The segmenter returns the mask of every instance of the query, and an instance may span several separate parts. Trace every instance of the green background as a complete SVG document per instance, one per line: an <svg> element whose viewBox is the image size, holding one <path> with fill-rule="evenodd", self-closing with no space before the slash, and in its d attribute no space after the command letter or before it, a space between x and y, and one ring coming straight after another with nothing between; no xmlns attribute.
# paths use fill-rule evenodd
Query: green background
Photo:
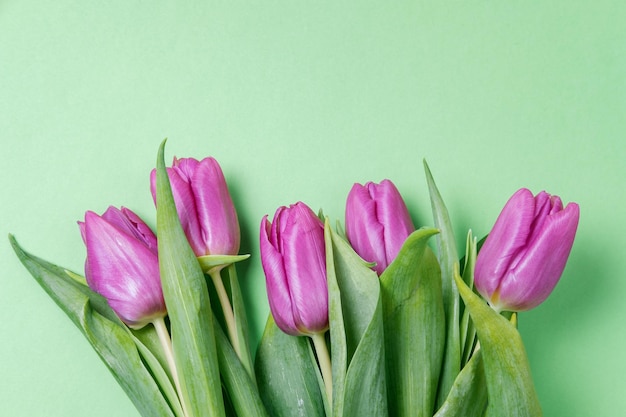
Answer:
<svg viewBox="0 0 626 417"><path fill-rule="evenodd" d="M565 274L550 299L519 319L538 393L546 416L618 416L626 409L624 348L626 337L624 326L626 201L624 189L626 145L626 3L618 1L341 2L268 1L264 2L58 1L42 2L0 0L0 142L2 146L0 234L14 233L27 250L69 268L82 272L85 253L76 223L88 209L102 213L109 204L128 206L154 226L155 215L147 181L160 141L167 136L166 158L215 156L222 165L240 214L244 251L253 257L239 270L250 306L251 321L258 337L268 310L257 242L260 218L299 199L341 221L346 197L352 183L391 178L404 195L416 225L432 225L421 159L426 158L448 205L459 244L470 227L479 237L487 233L508 197L520 187L548 191L581 205L580 227ZM3 237L0 241L0 309L0 363L2 415L11 416L137 416L135 409L79 332L23 268Z"/></svg>

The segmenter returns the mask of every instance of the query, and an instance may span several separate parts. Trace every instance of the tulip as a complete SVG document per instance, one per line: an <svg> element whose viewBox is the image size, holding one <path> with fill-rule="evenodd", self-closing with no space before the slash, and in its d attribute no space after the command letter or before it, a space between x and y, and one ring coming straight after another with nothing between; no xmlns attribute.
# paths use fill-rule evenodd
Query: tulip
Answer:
<svg viewBox="0 0 626 417"><path fill-rule="evenodd" d="M564 209L560 198L542 191L536 197L527 189L520 189L507 202L479 253L476 263L474 284L482 296L498 311L524 311L535 307L545 300L557 284L563 271L573 243L579 219L579 206L575 203L569 203Z"/></svg>
<svg viewBox="0 0 626 417"><path fill-rule="evenodd" d="M415 229L405 204L398 190L390 180L384 180L379 184L369 182L364 185L354 184L347 197L345 220L346 236L356 252L365 260L369 262L375 262L374 270L380 275L395 258L405 240Z"/></svg>
<svg viewBox="0 0 626 417"><path fill-rule="evenodd" d="M166 315L166 310L161 285L157 253L157 239L153 232L137 215L127 208L118 209L110 206L101 217L92 211L86 212L84 222L79 222L80 230L87 249L87 257L85 265L85 272L87 283L91 289L103 296L120 319L130 327L138 329L153 321Z"/></svg>
<svg viewBox="0 0 626 417"><path fill-rule="evenodd" d="M240 230L236 212L222 171L218 163L214 158L209 157L199 161L193 158L174 158L172 167L167 169L176 206L182 227L196 256L215 255L235 255L239 252L240 240ZM156 203L156 170L152 170L151 175L151 191Z"/></svg>
<svg viewBox="0 0 626 417"><path fill-rule="evenodd" d="M328 327L328 295L325 258L324 225L308 206L299 202L289 207L281 207L276 211L272 224L268 220L268 216L264 216L261 224L260 239L261 261L265 273L269 303L272 314L278 327L286 333L293 335L309 335L324 332Z"/></svg>

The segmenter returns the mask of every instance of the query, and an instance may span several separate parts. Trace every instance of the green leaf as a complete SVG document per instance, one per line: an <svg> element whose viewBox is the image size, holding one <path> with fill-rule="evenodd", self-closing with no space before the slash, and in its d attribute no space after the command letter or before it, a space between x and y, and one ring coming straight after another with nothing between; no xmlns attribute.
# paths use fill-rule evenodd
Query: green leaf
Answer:
<svg viewBox="0 0 626 417"><path fill-rule="evenodd" d="M256 384L256 378L254 374L253 362L251 355L249 339L249 331L246 311L243 297L237 275L235 264L230 264L227 268L229 286L230 284L233 311L237 328L237 336L239 341L241 352L241 359L242 364L248 373L252 381Z"/></svg>
<svg viewBox="0 0 626 417"><path fill-rule="evenodd" d="M424 166L430 197L435 226L440 230L440 234L436 237L438 252L438 258L441 270L443 302L446 319L446 343L444 359L438 394L438 406L444 402L453 383L461 368L461 350L459 330L460 311L458 290L454 280L454 273L455 265L459 262L453 230L447 209L438 190L426 161L424 159Z"/></svg>
<svg viewBox="0 0 626 417"><path fill-rule="evenodd" d="M462 349L462 366L465 366L471 356L475 345L476 337L476 332L475 327L469 316L469 311L465 309L462 315L460 327L460 342ZM470 287L468 288L473 289L474 279L474 271L477 253L477 242L470 229L467 236L466 247L466 251L464 259L462 279Z"/></svg>
<svg viewBox="0 0 626 417"><path fill-rule="evenodd" d="M479 349L459 374L456 379L445 402L437 412L434 417L483 417L487 403L487 392L486 381L481 351Z"/></svg>
<svg viewBox="0 0 626 417"><path fill-rule="evenodd" d="M82 332L134 404L142 416L149 417L175 416L155 381L144 364L131 335L103 298L76 280L71 275L80 276L74 273L68 274L66 270L32 255L22 249L12 235L8 237L19 259L48 294Z"/></svg>
<svg viewBox="0 0 626 417"><path fill-rule="evenodd" d="M346 327L344 323L341 295L337 277L335 273L333 249L331 230L327 219L325 222L325 247L327 274L327 281L329 296L329 329L331 344L330 344L332 364L332 379L333 389L332 410L328 411L326 416L343 417L343 412L345 391L346 377L349 359L348 358L347 335Z"/></svg>
<svg viewBox="0 0 626 417"><path fill-rule="evenodd" d="M437 229L423 228L412 233L405 242L396 258L381 275L382 294L385 329L385 353L387 376L389 414L397 417L432 416L434 409L445 344L445 320L443 307L440 269L434 254L427 244L429 238L438 233Z"/></svg>
<svg viewBox="0 0 626 417"><path fill-rule="evenodd" d="M489 402L486 415L495 417L505 415L513 417L538 417L542 415L541 409L531 377L529 364L521 337L514 324L493 310L464 283L461 277L456 274L455 278L461 295L476 327L477 333L481 348L486 377Z"/></svg>
<svg viewBox="0 0 626 417"><path fill-rule="evenodd" d="M319 371L307 336L298 337L285 334L279 329L270 314L257 351L255 365L258 386L261 397L269 414L274 417L325 417L324 404L318 380Z"/></svg>
<svg viewBox="0 0 626 417"><path fill-rule="evenodd" d="M326 220L325 229L327 272L329 290L329 321L331 341L333 377L333 415L337 417L364 416L388 416L386 391L384 341L382 307L378 277L354 251L346 241L333 232Z"/></svg>
<svg viewBox="0 0 626 417"><path fill-rule="evenodd" d="M225 388L228 393L232 404L238 416L257 417L269 417L264 405L260 397L256 382L251 379L250 375L239 359L228 339L224 333L216 319L214 319L214 326L219 366Z"/></svg>
<svg viewBox="0 0 626 417"><path fill-rule="evenodd" d="M169 368L166 363L162 362L165 358L161 358L163 351L162 346L152 346L153 351L136 336L137 332L129 329L128 330L135 344L144 361L172 408L174 413L178 417L184 417L184 412L180 403ZM154 326L146 326L141 330L148 329L154 329ZM148 338L144 340L152 342L152 339ZM149 333L142 333L143 336Z"/></svg>
<svg viewBox="0 0 626 417"><path fill-rule="evenodd" d="M200 263L201 269L205 272L207 272L214 267L219 266L230 265L247 259L251 256L248 253L243 255L208 255L197 257L198 262Z"/></svg>
<svg viewBox="0 0 626 417"><path fill-rule="evenodd" d="M157 228L159 259L159 265L164 297L170 319L172 343L175 361L180 381L182 398L190 417L213 416L224 416L225 412L222 394L211 309L205 277L199 263L186 238L178 217L164 161L164 152L165 140L159 148L157 163L157 189L156 193L157 211Z"/></svg>

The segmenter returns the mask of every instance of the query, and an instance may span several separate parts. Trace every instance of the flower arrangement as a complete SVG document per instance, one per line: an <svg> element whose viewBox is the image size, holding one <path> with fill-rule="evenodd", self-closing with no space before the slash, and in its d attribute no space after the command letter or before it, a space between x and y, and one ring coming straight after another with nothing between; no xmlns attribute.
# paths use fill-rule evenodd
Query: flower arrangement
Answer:
<svg viewBox="0 0 626 417"><path fill-rule="evenodd" d="M131 209L110 207L101 215L88 211L78 226L87 250L84 277L28 253L10 236L14 250L26 268L82 332L143 416L163 417L248 416L541 416L541 408L536 396L522 340L516 327L517 313L535 307L546 299L561 277L574 240L580 211L576 203L564 205L557 196L520 189L509 199L488 236L479 241L469 231L462 257L456 247L448 212L426 163L425 170L435 225L416 229L400 193L391 181L354 185L347 197L344 227L301 202L278 208L271 221L267 215L260 222L260 257L265 274L271 314L253 359L244 304L235 265L250 255L239 255L240 231L237 215L220 166L214 159L175 158L171 167L165 167L163 141L150 182L157 213L156 235Z"/></svg>

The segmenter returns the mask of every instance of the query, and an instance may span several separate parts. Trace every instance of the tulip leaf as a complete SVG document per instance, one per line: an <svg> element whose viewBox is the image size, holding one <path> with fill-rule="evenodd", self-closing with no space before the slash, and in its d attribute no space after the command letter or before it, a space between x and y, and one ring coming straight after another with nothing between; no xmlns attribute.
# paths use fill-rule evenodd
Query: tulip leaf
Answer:
<svg viewBox="0 0 626 417"><path fill-rule="evenodd" d="M228 339L216 319L214 319L214 326L218 360L224 386L228 394L237 416L258 417L269 417L264 405L261 399L256 385L256 381L252 380L250 375L239 359Z"/></svg>
<svg viewBox="0 0 626 417"><path fill-rule="evenodd" d="M184 412L180 403L171 375L167 370L167 365L161 362L151 349L144 344L137 336L131 335L133 341L142 357L172 408L174 413L178 417L184 417ZM154 326L150 325L151 326L145 326L144 329L154 329ZM156 352L162 352L160 345ZM132 331L128 328L129 333Z"/></svg>
<svg viewBox="0 0 626 417"><path fill-rule="evenodd" d="M329 330L331 343L332 373L332 409L327 413L327 417L343 417L346 377L348 362L347 332L343 316L341 295L337 277L336 276L334 264L333 243L328 219L326 219L324 232L327 274L329 313Z"/></svg>
<svg viewBox="0 0 626 417"><path fill-rule="evenodd" d="M180 380L182 401L189 417L214 416L224 416L225 412L222 394L210 301L204 274L197 259L186 238L178 217L164 160L164 152L165 140L159 148L157 163L157 189L156 193L159 264L164 297L170 320L172 342L175 362Z"/></svg>
<svg viewBox="0 0 626 417"><path fill-rule="evenodd" d="M327 220L325 227L327 271L329 289L331 344L333 363L333 415L342 417L361 416L388 416L385 373L384 365L385 361L382 307L378 277L354 251L346 241L331 230ZM343 328L345 336L338 335Z"/></svg>
<svg viewBox="0 0 626 417"><path fill-rule="evenodd" d="M206 272L215 267L218 266L228 265L248 259L250 256L248 253L243 255L208 255L197 257L197 259L203 271Z"/></svg>
<svg viewBox="0 0 626 417"><path fill-rule="evenodd" d="M227 268L228 281L230 285L232 300L232 306L237 329L237 334L241 351L241 355L240 359L244 367L248 373L251 379L254 383L256 382L250 348L249 337L248 324L244 301L236 271L236 267L234 264L230 264Z"/></svg>
<svg viewBox="0 0 626 417"><path fill-rule="evenodd" d="M476 339L476 331L473 323L470 319L469 312L466 308L462 315L460 327L460 345L462 349L462 367L468 362L474 348ZM474 271L477 253L477 241L470 230L467 235L466 248L466 253L464 258L462 279L470 287L468 288L473 289L474 281Z"/></svg>
<svg viewBox="0 0 626 417"><path fill-rule="evenodd" d="M406 240L397 256L380 277L381 282L385 329L385 353L389 411L389 415L402 417L423 416L431 417L435 408L435 403L445 344L445 321L442 297L441 272L435 255L427 244L429 238L438 233L437 229L423 228L412 233Z"/></svg>
<svg viewBox="0 0 626 417"><path fill-rule="evenodd" d="M68 316L85 336L143 417L176 417L151 374L144 364L131 335L103 298L73 278L66 270L32 255L22 249L13 236L9 236L10 241L19 259L37 281L54 301Z"/></svg>
<svg viewBox="0 0 626 417"><path fill-rule="evenodd" d="M454 270L459 258L458 257L454 235L448 211L438 190L426 161L424 159L424 165L429 191L435 227L439 229L440 233L436 238L438 253L438 258L441 270L443 302L446 320L446 342L445 353L438 394L438 406L445 401L449 390L461 369L461 351L459 327L460 315L459 295L457 287L454 281Z"/></svg>
<svg viewBox="0 0 626 417"><path fill-rule="evenodd" d="M456 379L445 402L437 412L434 417L483 417L487 403L487 392L484 367L482 357L482 352L478 350L459 374Z"/></svg>
<svg viewBox="0 0 626 417"><path fill-rule="evenodd" d="M269 414L274 417L321 417L325 416L325 409L318 379L319 372L308 337L304 336L297 337L286 334L279 329L270 314L256 354L255 367L260 395Z"/></svg>
<svg viewBox="0 0 626 417"><path fill-rule="evenodd" d="M151 370L153 370L153 366L160 366L167 375L171 382L172 380L172 376L167 361L166 355L157 334L155 327L152 325L147 325L140 329L129 329L137 345L140 352L143 355L144 350L149 351L155 362L151 359L146 359L146 363L148 363Z"/></svg>
<svg viewBox="0 0 626 417"><path fill-rule="evenodd" d="M520 335L514 324L493 310L463 282L462 278L456 274L455 278L461 295L475 325L484 363L488 396L487 416L494 417L505 415L515 417L538 417L542 415L541 409L530 373L530 368L523 343Z"/></svg>

